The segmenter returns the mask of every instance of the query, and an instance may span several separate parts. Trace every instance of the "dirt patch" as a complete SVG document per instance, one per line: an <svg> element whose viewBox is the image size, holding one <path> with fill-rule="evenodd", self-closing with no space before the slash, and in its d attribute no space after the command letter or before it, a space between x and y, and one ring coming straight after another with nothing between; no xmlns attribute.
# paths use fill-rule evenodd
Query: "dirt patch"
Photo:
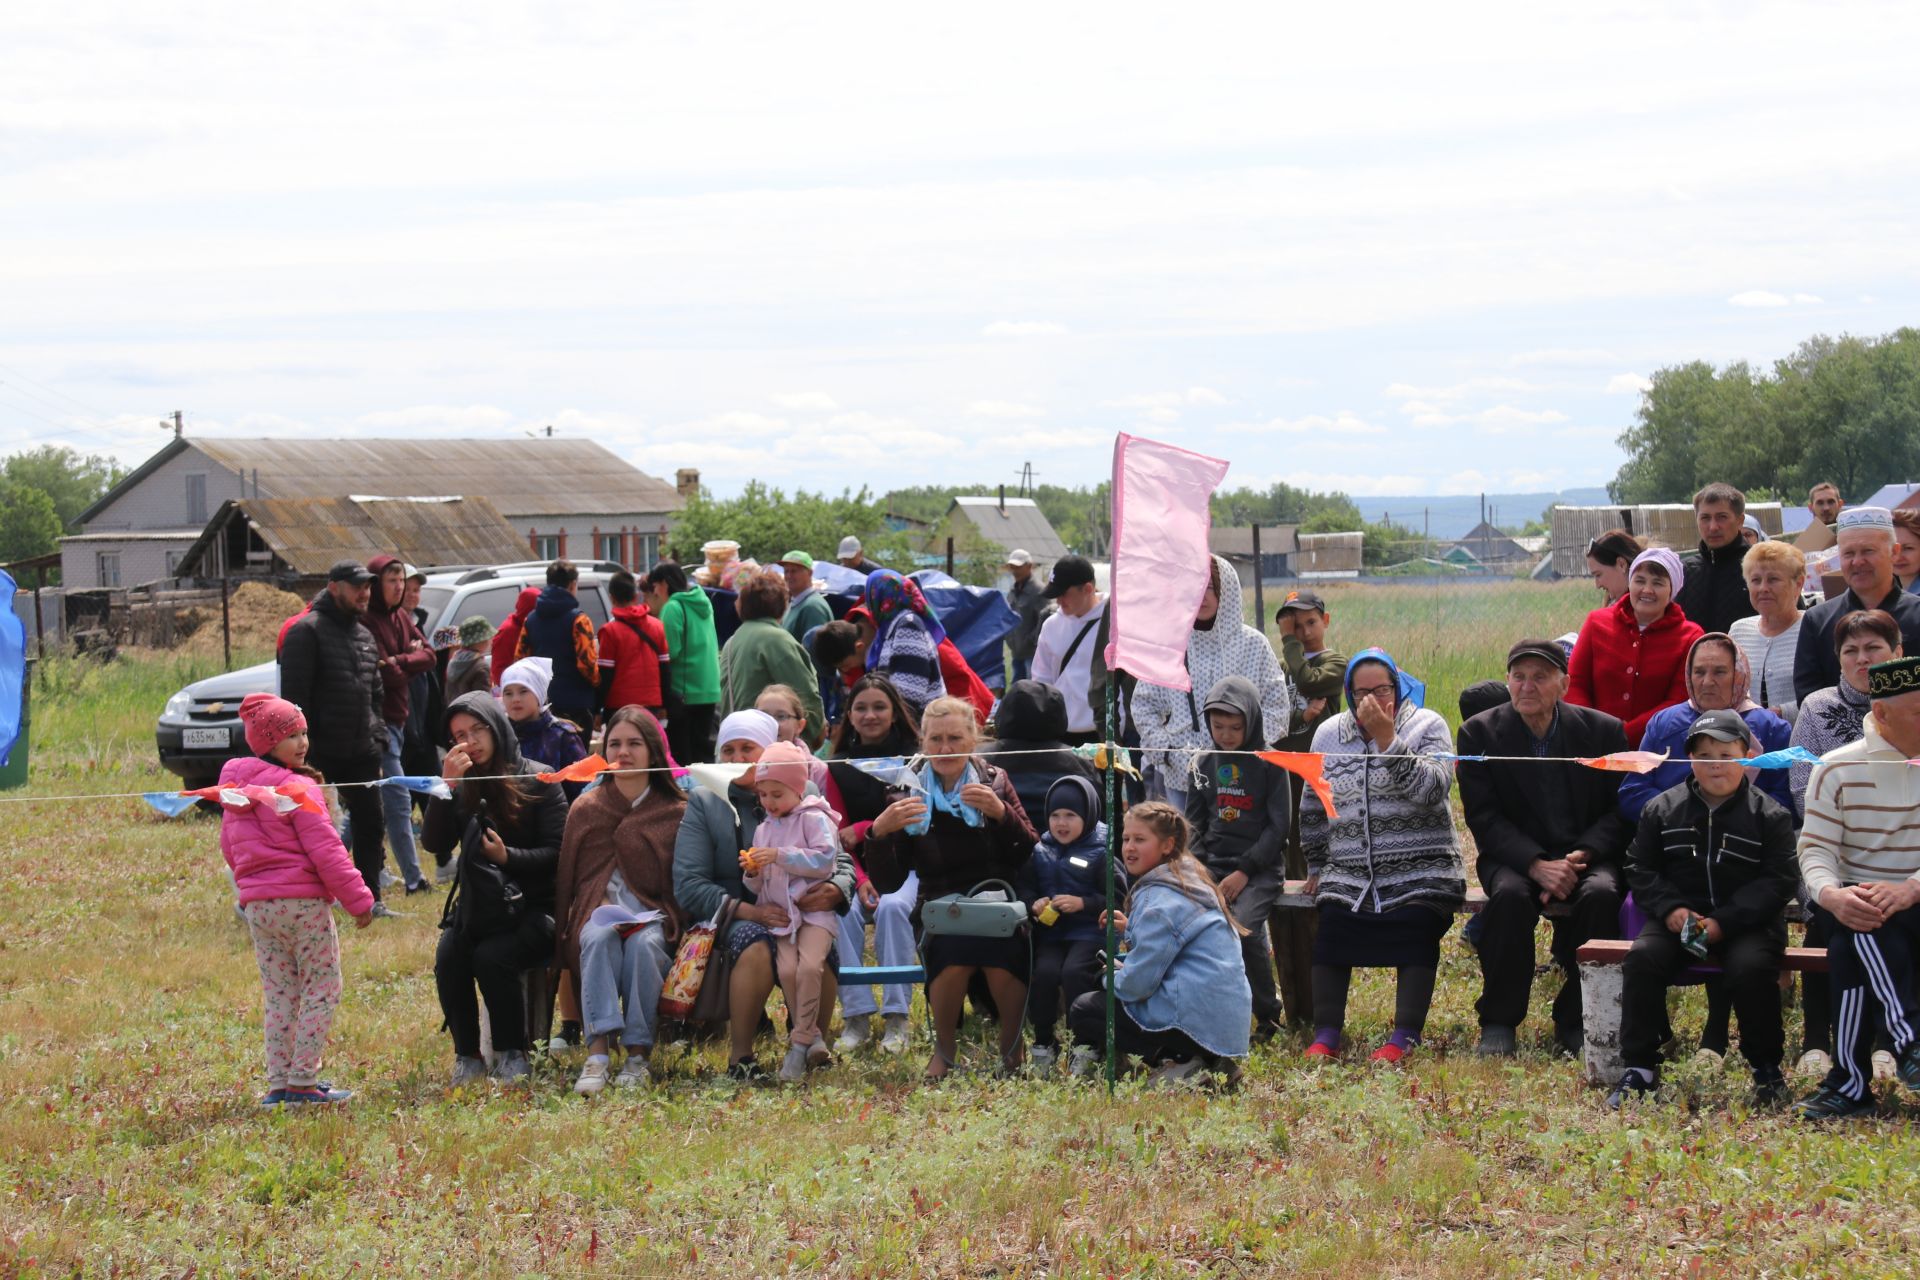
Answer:
<svg viewBox="0 0 1920 1280"><path fill-rule="evenodd" d="M236 589L229 601L229 614L233 649L239 651L273 650L282 624L305 608L307 602L301 596L261 583L244 583ZM175 649L176 653L199 656L219 655L224 649L220 607L213 605L184 611L179 623L183 630L192 628Z"/></svg>

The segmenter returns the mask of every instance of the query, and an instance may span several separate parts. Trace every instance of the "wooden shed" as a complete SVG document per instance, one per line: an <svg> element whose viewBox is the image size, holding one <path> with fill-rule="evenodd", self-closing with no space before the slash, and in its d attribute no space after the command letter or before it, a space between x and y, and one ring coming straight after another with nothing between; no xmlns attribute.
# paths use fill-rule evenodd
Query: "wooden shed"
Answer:
<svg viewBox="0 0 1920 1280"><path fill-rule="evenodd" d="M1356 531L1346 532L1296 535L1297 548L1292 561L1293 574L1301 579L1358 577L1362 568L1364 535Z"/></svg>
<svg viewBox="0 0 1920 1280"><path fill-rule="evenodd" d="M376 554L391 554L420 567L514 563L529 559L528 542L487 499L463 497L392 498L349 497L292 499L238 499L226 501L180 560L179 577L207 579L268 579L285 584L322 581L331 565L346 558L363 562Z"/></svg>
<svg viewBox="0 0 1920 1280"><path fill-rule="evenodd" d="M1593 538L1613 528L1624 528L1645 543L1662 545L1683 553L1698 546L1699 538L1691 503L1583 507L1557 506L1552 509L1552 556L1554 573L1563 577L1584 577L1588 572L1584 555ZM1783 534L1783 511L1780 502L1747 503L1746 513L1755 518L1770 538Z"/></svg>

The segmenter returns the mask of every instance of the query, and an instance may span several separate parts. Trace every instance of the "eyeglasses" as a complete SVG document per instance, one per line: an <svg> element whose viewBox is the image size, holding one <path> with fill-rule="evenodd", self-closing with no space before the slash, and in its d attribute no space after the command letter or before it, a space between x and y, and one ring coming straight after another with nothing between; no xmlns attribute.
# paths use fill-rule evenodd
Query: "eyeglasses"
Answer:
<svg viewBox="0 0 1920 1280"><path fill-rule="evenodd" d="M482 726L450 734L451 739L454 743L462 745L487 742L491 740L491 732Z"/></svg>
<svg viewBox="0 0 1920 1280"><path fill-rule="evenodd" d="M784 712L768 712L767 714L778 723L786 723L800 720L802 717Z"/></svg>
<svg viewBox="0 0 1920 1280"><path fill-rule="evenodd" d="M1352 689L1352 693L1356 700L1363 698L1376 697L1394 692L1394 684L1380 684L1374 686L1363 688L1356 686Z"/></svg>

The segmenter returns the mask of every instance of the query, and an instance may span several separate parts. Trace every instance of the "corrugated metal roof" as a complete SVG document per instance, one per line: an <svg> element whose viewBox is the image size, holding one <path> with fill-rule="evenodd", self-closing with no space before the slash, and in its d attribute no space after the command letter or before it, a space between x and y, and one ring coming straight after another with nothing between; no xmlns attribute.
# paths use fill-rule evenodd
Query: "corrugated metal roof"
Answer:
<svg viewBox="0 0 1920 1280"><path fill-rule="evenodd" d="M1024 548L1039 562L1050 563L1067 554L1068 550L1036 503L1032 499L1006 498L1003 510L999 498L989 495L955 497L950 513L964 517L978 528L989 542L1005 551Z"/></svg>
<svg viewBox="0 0 1920 1280"><path fill-rule="evenodd" d="M402 497L460 494L487 498L499 512L521 515L613 515L678 511L684 503L673 485L638 470L596 442L582 439L270 439L192 438L185 442L252 483L257 470L261 497L281 499L337 497L346 492Z"/></svg>
<svg viewBox="0 0 1920 1280"><path fill-rule="evenodd" d="M218 570L204 563L220 535L236 519L245 519L277 558L299 575L323 575L337 560L366 560L379 553L392 554L416 565L513 563L527 559L529 547L515 527L484 497L428 502L338 498L248 499L227 501L180 560L180 576L200 576L204 569Z"/></svg>
<svg viewBox="0 0 1920 1280"><path fill-rule="evenodd" d="M1214 554L1231 557L1250 557L1252 553L1252 529L1248 527L1225 527L1215 526L1209 530L1209 547ZM1296 550L1297 524L1261 525L1261 553L1265 555L1290 554Z"/></svg>

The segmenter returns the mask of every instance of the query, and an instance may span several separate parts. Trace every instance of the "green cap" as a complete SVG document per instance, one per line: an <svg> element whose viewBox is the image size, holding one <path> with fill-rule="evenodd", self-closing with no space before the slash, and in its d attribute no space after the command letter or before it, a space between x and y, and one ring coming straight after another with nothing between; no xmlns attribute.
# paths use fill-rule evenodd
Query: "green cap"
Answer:
<svg viewBox="0 0 1920 1280"><path fill-rule="evenodd" d="M791 564L811 570L815 564L815 560L809 554L802 550L791 550L780 558L780 564Z"/></svg>

